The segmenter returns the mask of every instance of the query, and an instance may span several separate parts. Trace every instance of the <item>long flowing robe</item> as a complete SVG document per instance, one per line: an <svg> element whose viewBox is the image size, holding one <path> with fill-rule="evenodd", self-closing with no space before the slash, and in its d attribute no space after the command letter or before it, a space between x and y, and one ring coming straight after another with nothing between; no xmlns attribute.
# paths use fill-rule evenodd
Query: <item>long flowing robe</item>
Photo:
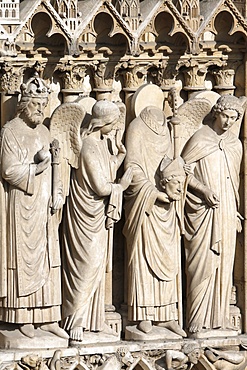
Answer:
<svg viewBox="0 0 247 370"><path fill-rule="evenodd" d="M201 183L205 185L219 197L220 202L218 208L212 208L207 205L203 196L192 189L188 191L185 210L185 222L186 236L185 240L187 280L187 316L188 326L194 326L205 328L226 328L229 321L229 311L236 240L237 210L239 199L238 191L239 183L239 175L242 152L241 143L237 137L229 131L222 135L217 135L213 129L208 126L204 126L193 135L184 148L182 155L186 163L191 164L194 168L194 177Z"/></svg>
<svg viewBox="0 0 247 370"><path fill-rule="evenodd" d="M164 155L172 156L172 150L170 136L168 128L148 118L144 122L142 118L138 116L129 126L127 131L126 142L127 155L125 161L125 168L132 167L133 171L133 180L125 195L125 219L124 234L127 240L128 260L128 314L131 321L147 320L160 321L169 321L178 318L177 305L178 300L177 287L178 268L179 264L178 257L178 251L180 240L180 232L178 224L178 219L175 208L175 202L163 205L156 203L157 193L162 190L160 185L159 167Z"/></svg>
<svg viewBox="0 0 247 370"><path fill-rule="evenodd" d="M51 180L51 166L39 175L35 176L35 155L39 150L44 149L49 153L50 137L48 129L42 124L34 128L30 127L18 117L4 125L1 136L1 202L2 206L1 225L1 253L3 257L1 263L0 320L15 323L41 323L55 321L59 321L61 317L60 310L61 305L60 270L60 252L56 230L52 229L52 220L50 214Z"/></svg>
<svg viewBox="0 0 247 370"><path fill-rule="evenodd" d="M108 259L108 247L111 251L112 235L111 231L113 225L120 217L122 202L122 191L120 185L112 183L116 175L116 165L108 148L106 138L99 140L95 139L91 134L83 139L80 157L80 164L78 169L73 170L70 187L70 191L65 208L63 222L63 304L62 315L65 320L65 326L67 330L78 326L91 331L102 331L105 319L104 299L106 266Z"/></svg>

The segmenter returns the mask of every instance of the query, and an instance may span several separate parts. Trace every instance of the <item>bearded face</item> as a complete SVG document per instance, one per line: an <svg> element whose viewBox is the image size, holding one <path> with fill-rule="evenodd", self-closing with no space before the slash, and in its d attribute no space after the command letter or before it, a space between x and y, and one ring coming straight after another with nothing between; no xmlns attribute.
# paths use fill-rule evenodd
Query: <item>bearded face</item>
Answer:
<svg viewBox="0 0 247 370"><path fill-rule="evenodd" d="M168 180L166 180L162 182L164 189L170 200L175 201L180 200L183 193L184 184L185 178L185 176L175 176Z"/></svg>
<svg viewBox="0 0 247 370"><path fill-rule="evenodd" d="M47 105L47 98L32 97L27 103L27 104L23 112L25 119L30 125L35 126L36 126L43 123L44 117L44 110Z"/></svg>

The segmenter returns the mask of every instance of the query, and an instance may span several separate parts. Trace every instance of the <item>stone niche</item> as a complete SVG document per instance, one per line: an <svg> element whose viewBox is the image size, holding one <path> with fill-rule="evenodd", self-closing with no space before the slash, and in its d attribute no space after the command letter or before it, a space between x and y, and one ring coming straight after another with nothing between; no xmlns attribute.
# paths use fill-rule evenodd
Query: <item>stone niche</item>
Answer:
<svg viewBox="0 0 247 370"><path fill-rule="evenodd" d="M213 0L0 0L0 94L1 149L0 286L0 369L49 370L94 370L215 369L244 370L247 366L247 310L246 173L246 151L247 63L246 44L247 36L246 1Z"/></svg>

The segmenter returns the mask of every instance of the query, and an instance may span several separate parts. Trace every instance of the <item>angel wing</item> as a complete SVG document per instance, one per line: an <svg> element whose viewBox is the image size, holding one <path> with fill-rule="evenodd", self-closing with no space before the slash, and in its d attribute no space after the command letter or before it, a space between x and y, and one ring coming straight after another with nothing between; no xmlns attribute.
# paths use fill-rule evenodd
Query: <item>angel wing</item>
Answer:
<svg viewBox="0 0 247 370"><path fill-rule="evenodd" d="M59 141L60 151L60 173L62 181L64 201L69 193L70 178L71 166L74 168L78 168L79 164L79 156L81 151L82 143L80 132L81 125L85 117L86 113L85 109L80 104L71 102L69 103L64 103L55 109L51 117L50 124L50 131L52 139L56 139Z"/></svg>
<svg viewBox="0 0 247 370"><path fill-rule="evenodd" d="M184 103L178 108L177 117L179 118L180 122L178 130L180 154L185 144L192 135L202 126L203 122L210 113L212 107L212 103L208 99L202 98L195 98L190 100L189 100Z"/></svg>
<svg viewBox="0 0 247 370"><path fill-rule="evenodd" d="M247 98L246 96L242 96L238 98L239 100L239 102L243 109L243 114L241 114L237 121L230 127L230 129L238 138L240 131L241 125L243 118L244 115L247 108Z"/></svg>

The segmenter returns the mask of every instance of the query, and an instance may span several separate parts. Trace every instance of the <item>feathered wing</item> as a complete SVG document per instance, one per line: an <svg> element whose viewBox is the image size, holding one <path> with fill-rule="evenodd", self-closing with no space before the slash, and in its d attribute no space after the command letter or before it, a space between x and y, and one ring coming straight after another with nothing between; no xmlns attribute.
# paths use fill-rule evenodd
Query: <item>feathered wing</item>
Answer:
<svg viewBox="0 0 247 370"><path fill-rule="evenodd" d="M64 103L54 110L50 122L50 131L52 139L56 139L59 141L60 151L60 175L62 182L63 194L64 200L64 204L66 198L69 193L70 179L71 166L74 168L78 168L79 164L79 158L82 146L82 142L80 132L81 126L87 111L83 108L79 103Z"/></svg>
<svg viewBox="0 0 247 370"><path fill-rule="evenodd" d="M238 137L240 132L241 125L243 118L244 115L247 108L247 97L243 96L242 96L238 98L239 100L239 102L243 109L243 114L241 114L237 121L231 126L230 130Z"/></svg>
<svg viewBox="0 0 247 370"><path fill-rule="evenodd" d="M196 98L189 100L182 104L178 109L177 117L181 120L178 128L178 132L180 152L180 154L185 144L192 135L202 126L203 122L210 113L212 107L212 103L208 99L202 98Z"/></svg>

